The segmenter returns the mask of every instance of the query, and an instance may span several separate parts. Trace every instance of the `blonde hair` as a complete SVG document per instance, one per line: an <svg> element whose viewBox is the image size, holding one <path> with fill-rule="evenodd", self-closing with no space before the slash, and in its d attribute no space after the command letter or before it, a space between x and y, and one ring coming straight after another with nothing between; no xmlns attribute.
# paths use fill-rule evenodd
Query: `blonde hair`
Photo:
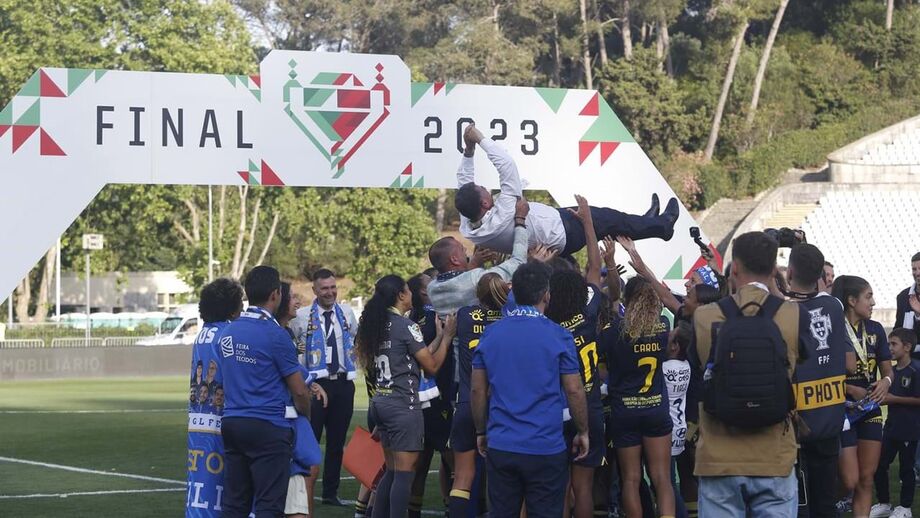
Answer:
<svg viewBox="0 0 920 518"><path fill-rule="evenodd" d="M508 290L507 283L496 273L487 273L481 277L477 284L476 294L480 304L488 309L495 310L501 309L507 301L508 297Z"/></svg>
<svg viewBox="0 0 920 518"><path fill-rule="evenodd" d="M623 336L632 339L654 334L659 323L662 310L662 304L650 282L642 277L636 276L628 281L624 290L624 304L626 308L622 330Z"/></svg>

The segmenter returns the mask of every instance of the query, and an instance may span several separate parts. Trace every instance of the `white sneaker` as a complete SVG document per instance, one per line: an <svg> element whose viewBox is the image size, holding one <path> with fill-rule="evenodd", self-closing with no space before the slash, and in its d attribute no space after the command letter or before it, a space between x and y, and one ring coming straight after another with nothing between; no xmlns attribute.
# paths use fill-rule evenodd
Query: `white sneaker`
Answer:
<svg viewBox="0 0 920 518"><path fill-rule="evenodd" d="M890 518L912 518L912 513L911 509L899 506L891 512Z"/></svg>
<svg viewBox="0 0 920 518"><path fill-rule="evenodd" d="M890 504L876 503L870 510L869 518L888 518L893 515L892 512L892 508Z"/></svg>

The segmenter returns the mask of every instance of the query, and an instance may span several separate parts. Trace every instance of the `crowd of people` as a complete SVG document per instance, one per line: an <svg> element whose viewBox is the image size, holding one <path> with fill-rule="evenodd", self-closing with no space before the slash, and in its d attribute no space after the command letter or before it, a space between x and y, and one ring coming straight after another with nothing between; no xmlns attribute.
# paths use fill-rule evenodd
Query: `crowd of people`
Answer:
<svg viewBox="0 0 920 518"><path fill-rule="evenodd" d="M439 485L446 516L617 517L834 517L848 509L857 517L911 517L920 422L920 363L913 359L920 332L920 253L911 259L915 283L898 296L898 319L891 333L871 317L875 303L870 282L851 274L837 276L819 249L796 233L787 268L777 268L777 236L762 232L745 233L732 241L732 263L723 271L708 249L700 248L707 263L689 273L685 295L674 294L644 262L633 240L672 237L676 210L672 204L660 215L656 196L648 213L640 216L592 207L580 196L572 209L554 209L526 201L513 160L500 147L471 127L464 135L467 147L458 175L457 203L463 233L479 245L470 258L459 240L443 237L429 248L432 269L407 279L390 274L380 277L359 318L337 300L336 275L325 269L313 274L314 303L306 308L273 268L260 265L248 273L243 286L221 278L201 290L202 329L193 354L190 414L201 415L204 402L216 413L215 390L221 390L223 476L218 507L226 517L313 516L314 485L319 475L319 440L326 435L321 502L342 506L338 490L344 445L352 417L357 376L363 372L370 401L366 425L383 449L385 462L373 483L356 494L355 517L418 517L432 458L440 452ZM499 170L502 191L495 199L473 181L472 156L479 145ZM899 462L900 500L892 501L887 472L896 458ZM614 254L622 247L636 275L627 279ZM584 247L584 265L571 256Z"/></svg>

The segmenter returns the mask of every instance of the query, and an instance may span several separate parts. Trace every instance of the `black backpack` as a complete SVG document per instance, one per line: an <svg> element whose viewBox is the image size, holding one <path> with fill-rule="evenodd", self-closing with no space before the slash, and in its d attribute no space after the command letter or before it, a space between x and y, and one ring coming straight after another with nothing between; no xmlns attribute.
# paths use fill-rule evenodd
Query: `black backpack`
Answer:
<svg viewBox="0 0 920 518"><path fill-rule="evenodd" d="M748 428L760 428L783 422L795 405L792 385L788 375L789 362L786 343L774 318L783 303L780 299L769 294L762 305L752 302L740 309L732 297L723 298L718 304L725 318L714 338L704 376L704 408L706 412L727 425ZM749 305L759 306L760 310L754 316L747 316L741 311Z"/></svg>

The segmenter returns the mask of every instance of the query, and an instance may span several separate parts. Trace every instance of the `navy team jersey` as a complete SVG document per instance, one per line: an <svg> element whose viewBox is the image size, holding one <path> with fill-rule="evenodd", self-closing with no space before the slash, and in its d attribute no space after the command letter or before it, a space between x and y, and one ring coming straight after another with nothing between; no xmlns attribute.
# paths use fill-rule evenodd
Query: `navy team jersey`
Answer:
<svg viewBox="0 0 920 518"><path fill-rule="evenodd" d="M455 364L454 355L451 351L446 357L435 377L435 381L439 392L439 397L447 401L454 401L456 386L454 379L455 373ZM413 311L410 318L417 323L422 333L425 344L431 344L437 336L436 320L438 317L432 306L426 305L421 312Z"/></svg>
<svg viewBox="0 0 920 518"><path fill-rule="evenodd" d="M242 417L262 419L280 427L291 428L293 421L285 418L285 408L294 404L283 379L299 371L300 365L297 360L297 353L289 335L265 309L253 306L241 314L240 318L230 323L219 340L225 392L225 417Z"/></svg>
<svg viewBox="0 0 920 518"><path fill-rule="evenodd" d="M388 316L387 327L384 341L380 345L375 358L376 388L373 400L384 399L406 404L410 409L419 404L419 367L414 355L426 346L419 326L412 320L391 312Z"/></svg>
<svg viewBox="0 0 920 518"><path fill-rule="evenodd" d="M456 399L457 403L466 403L470 401L472 360L475 350L486 327L502 318L502 310L488 310L479 306L467 306L460 309L457 314L457 345L459 364L459 381Z"/></svg>
<svg viewBox="0 0 920 518"><path fill-rule="evenodd" d="M601 351L606 357L609 375L608 388L614 410L619 408L634 414L646 414L663 409L667 413L668 397L662 373L662 366L667 357L667 346L669 330L669 322L662 316L653 334L633 339L622 336L623 319L616 319L602 331L599 342Z"/></svg>
<svg viewBox="0 0 920 518"><path fill-rule="evenodd" d="M867 388L878 380L878 362L891 360L891 355L885 330L879 322L870 319L860 321L853 329L858 342L853 344L857 352L857 373L847 376L846 383L864 388ZM866 351L864 355L859 351ZM865 362L861 357L865 356Z"/></svg>
<svg viewBox="0 0 920 518"><path fill-rule="evenodd" d="M893 404L888 406L888 414L884 428L885 437L898 441L917 441L920 437L920 406ZM920 362L913 360L903 368L893 367L893 382L888 394L896 396L915 398L920 398Z"/></svg>
<svg viewBox="0 0 920 518"><path fill-rule="evenodd" d="M572 333L575 341L577 355L581 369L582 381L589 396L599 396L599 391L595 390L595 384L601 356L598 351L597 342L597 325L598 315L602 305L602 296L600 290L592 284L588 284L588 302L583 312L577 314L570 319L559 324Z"/></svg>

